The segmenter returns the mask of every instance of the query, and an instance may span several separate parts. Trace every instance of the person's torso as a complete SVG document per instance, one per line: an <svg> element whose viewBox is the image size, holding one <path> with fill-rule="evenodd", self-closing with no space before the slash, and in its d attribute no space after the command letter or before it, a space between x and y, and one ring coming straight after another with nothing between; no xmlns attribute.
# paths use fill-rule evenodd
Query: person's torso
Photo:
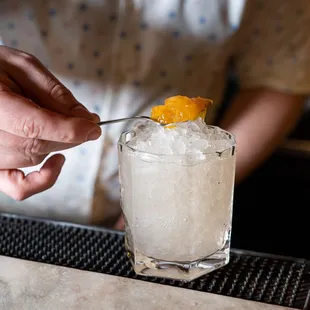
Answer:
<svg viewBox="0 0 310 310"><path fill-rule="evenodd" d="M73 93L89 110L98 113L102 120L141 114L148 114L152 105L163 102L164 98L177 94L206 97L214 99L216 105L210 110L208 122L212 122L220 102L226 78L225 74L230 53L231 28L228 13L228 0L185 0L121 0L55 1L27 0L23 1L5 0L0 2L0 34L3 44L26 51L38 57ZM116 145L118 137L128 124L120 124L105 128L101 139L64 152L68 159L59 180L53 188L35 196L22 203L0 196L0 204L6 209L57 218L68 218L75 221L86 221L91 212L100 219L104 203L114 201L117 205L119 193L117 178L117 149Z"/></svg>

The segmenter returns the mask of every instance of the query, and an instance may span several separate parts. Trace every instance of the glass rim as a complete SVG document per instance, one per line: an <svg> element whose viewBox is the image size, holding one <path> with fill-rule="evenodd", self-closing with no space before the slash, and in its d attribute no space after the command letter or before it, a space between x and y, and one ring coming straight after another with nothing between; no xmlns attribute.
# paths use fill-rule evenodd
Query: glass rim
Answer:
<svg viewBox="0 0 310 310"><path fill-rule="evenodd" d="M226 140L230 142L230 146L220 151L204 152L193 154L162 154L149 152L140 150L128 145L126 141L124 141L124 137L126 137L126 135L130 133L134 133L136 131L133 129L128 130L122 132L118 141L118 145L120 145L136 153L158 157L175 158L195 157L204 156L215 156L213 155L219 156L228 150L233 150L236 146L236 142L235 135L223 129L218 126L210 125L206 125L209 127L218 129L229 137L229 138Z"/></svg>

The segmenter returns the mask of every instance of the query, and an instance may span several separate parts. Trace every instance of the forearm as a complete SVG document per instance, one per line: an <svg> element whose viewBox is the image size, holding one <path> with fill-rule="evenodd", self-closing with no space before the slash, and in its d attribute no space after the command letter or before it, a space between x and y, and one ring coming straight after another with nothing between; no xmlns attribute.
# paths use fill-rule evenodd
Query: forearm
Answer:
<svg viewBox="0 0 310 310"><path fill-rule="evenodd" d="M256 89L258 90L241 91L236 97L230 108L226 113L219 126L236 135L237 144L236 183L239 183L261 164L264 160L268 158L289 132L293 128L300 116L305 98L302 96L288 95L273 90L263 89Z"/></svg>

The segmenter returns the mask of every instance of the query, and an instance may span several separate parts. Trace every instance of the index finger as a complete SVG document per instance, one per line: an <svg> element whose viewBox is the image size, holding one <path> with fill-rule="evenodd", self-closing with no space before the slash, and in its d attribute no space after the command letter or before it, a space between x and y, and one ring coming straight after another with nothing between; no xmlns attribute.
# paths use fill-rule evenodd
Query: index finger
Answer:
<svg viewBox="0 0 310 310"><path fill-rule="evenodd" d="M69 117L41 108L29 100L21 96L9 91L0 91L0 98L1 102L0 109L0 129L18 136L66 143L82 143L86 141L98 139L101 134L101 128L93 122L85 119Z"/></svg>

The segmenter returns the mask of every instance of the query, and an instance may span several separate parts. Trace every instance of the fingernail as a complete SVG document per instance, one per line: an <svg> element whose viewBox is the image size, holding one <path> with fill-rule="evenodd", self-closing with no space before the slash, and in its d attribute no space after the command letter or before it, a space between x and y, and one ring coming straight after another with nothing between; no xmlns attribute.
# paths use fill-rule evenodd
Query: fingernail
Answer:
<svg viewBox="0 0 310 310"><path fill-rule="evenodd" d="M92 113L94 121L97 123L100 121L100 118L97 114L93 113Z"/></svg>
<svg viewBox="0 0 310 310"><path fill-rule="evenodd" d="M94 130L90 132L87 138L88 141L93 140L94 140L98 139L101 135L101 130L100 128L95 130Z"/></svg>
<svg viewBox="0 0 310 310"><path fill-rule="evenodd" d="M81 106L76 106L78 107L73 108L71 111L73 115L74 116L80 118L91 120L93 120L94 119L92 114L85 108Z"/></svg>

